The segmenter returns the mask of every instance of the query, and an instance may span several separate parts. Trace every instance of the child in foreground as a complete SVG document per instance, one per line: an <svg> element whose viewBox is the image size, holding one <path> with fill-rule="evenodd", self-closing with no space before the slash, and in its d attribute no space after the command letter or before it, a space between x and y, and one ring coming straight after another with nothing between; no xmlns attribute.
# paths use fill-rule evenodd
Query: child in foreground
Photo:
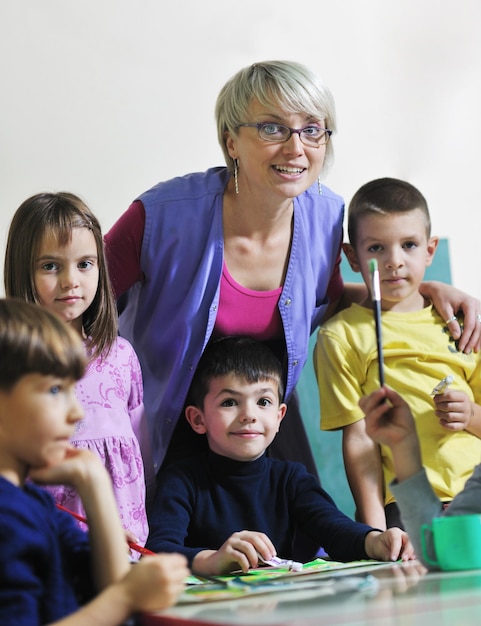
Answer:
<svg viewBox="0 0 481 626"><path fill-rule="evenodd" d="M112 626L121 624L134 612L162 609L174 603L183 588L183 582L188 574L185 558L179 555L147 556L134 566L129 563L124 532L118 514L109 476L97 456L85 450L73 448L68 442L83 414L75 394L75 383L84 374L85 354L81 340L68 326L48 311L17 299L1 299L0 304L0 551L0 623L4 626L34 626L48 624L61 620L61 625ZM84 505L89 524L89 534L78 528L71 516L57 509L51 495L35 484L69 484L77 489Z"/></svg>
<svg viewBox="0 0 481 626"><path fill-rule="evenodd" d="M15 213L10 226L6 249L4 278L6 295L35 303L57 314L78 333L83 340L88 361L85 374L75 387L85 416L77 425L71 441L75 447L89 449L101 458L111 477L117 504L123 525L130 537L143 546L148 534L146 511L146 488L154 493L155 479L144 410L142 376L139 361L130 343L118 335L117 312L107 271L101 228L99 222L82 200L70 192L37 194L25 200ZM79 495L71 486L48 487L57 502L82 517L84 513Z"/></svg>
<svg viewBox="0 0 481 626"><path fill-rule="evenodd" d="M481 456L481 353L460 353L450 334L450 326L457 317L445 321L419 291L426 269L432 262L439 238L431 236L431 224L427 201L411 183L393 178L381 178L366 183L354 195L349 206L348 219L349 243L343 246L353 270L360 273L371 292L370 259L376 259L379 266L385 377L387 384L401 393L411 407L415 419L428 478L437 496L447 505L463 487ZM372 300L370 295L362 304L354 304L328 321L320 328L315 351L315 364L320 393L321 427L326 430L342 428L343 434L343 454L346 473L356 505L358 520L379 528L402 525L395 499L389 487L394 475L390 448L376 444L366 435L363 415L358 405L359 398L370 393L379 386L377 350ZM437 384L448 375L454 376L453 384L443 393L432 393Z"/></svg>
<svg viewBox="0 0 481 626"><path fill-rule="evenodd" d="M185 411L186 418L195 432L208 438L208 451L170 465L159 472L156 498L149 519L150 532L147 547L155 552L180 552L187 557L194 573L201 575L219 575L239 568L244 571L258 565L259 556L266 561L278 555L282 558L297 559L292 550L296 530L300 530L326 549L332 559L345 561L371 558L381 560L411 559L413 552L407 535L398 528L383 532L352 520L339 511L331 498L302 464L270 458L265 453L278 431L287 407L283 402L282 368L279 361L264 344L245 337L228 337L214 342L206 348L193 379Z"/></svg>
<svg viewBox="0 0 481 626"><path fill-rule="evenodd" d="M443 515L447 516L481 514L481 463L476 466L472 475L467 481L464 488L452 501L449 507L443 511L442 502L435 494L427 478L426 471L422 464L420 446L415 424L410 407L399 394L387 387L383 387L362 398L359 403L361 410L365 413L366 432L374 441L390 448L393 458L395 477L390 486L397 500L405 527L413 543L416 553L429 569L434 566L424 561L421 546L421 525L431 523L432 519ZM428 553L432 553L432 538L428 532L426 539Z"/></svg>

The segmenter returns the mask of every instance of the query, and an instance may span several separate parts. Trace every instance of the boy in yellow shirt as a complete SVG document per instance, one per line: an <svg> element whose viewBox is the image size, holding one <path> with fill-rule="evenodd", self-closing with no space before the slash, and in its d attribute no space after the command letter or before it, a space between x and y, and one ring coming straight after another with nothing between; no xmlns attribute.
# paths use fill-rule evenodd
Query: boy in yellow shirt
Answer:
<svg viewBox="0 0 481 626"><path fill-rule="evenodd" d="M443 320L432 306L419 292L418 288L424 277L425 268L431 264L439 239L431 235L431 223L426 200L418 190L407 182L383 177L360 187L350 203L348 217L349 243L343 247L353 270L361 273L370 290L369 260L377 258L380 276L385 383L401 394L412 408L421 445L422 459L435 494L447 505L461 489L479 461L481 451L481 361L479 353L466 354L459 351L449 332L449 320ZM358 405L359 398L374 391L379 385L376 340L371 300L369 296L363 303L350 306L320 327L314 357L321 401L321 428L325 430L343 429L343 453L347 476L356 505L358 519L379 528L402 526L395 500L388 486L394 477L392 455L388 447L374 443L366 434L364 416ZM432 395L434 388L447 375L453 375L453 383L444 393Z"/></svg>

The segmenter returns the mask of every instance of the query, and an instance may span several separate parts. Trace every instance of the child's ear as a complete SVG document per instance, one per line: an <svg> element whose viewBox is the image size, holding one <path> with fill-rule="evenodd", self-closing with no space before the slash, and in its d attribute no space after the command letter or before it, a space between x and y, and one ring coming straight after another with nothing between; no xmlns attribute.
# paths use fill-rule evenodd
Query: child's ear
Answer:
<svg viewBox="0 0 481 626"><path fill-rule="evenodd" d="M278 413L278 432L282 421L286 414L287 410L287 404L283 403L282 402L279 406Z"/></svg>
<svg viewBox="0 0 481 626"><path fill-rule="evenodd" d="M427 250L426 263L426 267L430 266L432 263L439 241L439 237L433 236L428 241Z"/></svg>
<svg viewBox="0 0 481 626"><path fill-rule="evenodd" d="M204 422L203 414L201 410L197 407L192 405L188 405L185 410L185 416L188 422L194 431L199 434L206 434L206 428Z"/></svg>
<svg viewBox="0 0 481 626"><path fill-rule="evenodd" d="M342 246L343 251L346 256L351 268L355 272L360 272L360 267L358 262L356 253L354 248L351 244L347 243L343 243Z"/></svg>

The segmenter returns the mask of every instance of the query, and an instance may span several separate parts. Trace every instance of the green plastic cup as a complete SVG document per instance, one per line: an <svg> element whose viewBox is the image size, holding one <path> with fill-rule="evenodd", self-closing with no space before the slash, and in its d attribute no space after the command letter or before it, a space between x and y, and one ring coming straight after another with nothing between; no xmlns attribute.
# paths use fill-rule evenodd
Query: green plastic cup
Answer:
<svg viewBox="0 0 481 626"><path fill-rule="evenodd" d="M476 569L481 569L481 515L473 514L472 515L450 516L444 516L433 519L431 524L424 524L421 528L421 543L423 555L426 562L443 570L450 571ZM435 554L434 559L432 554L428 554L427 543L428 532L432 535Z"/></svg>

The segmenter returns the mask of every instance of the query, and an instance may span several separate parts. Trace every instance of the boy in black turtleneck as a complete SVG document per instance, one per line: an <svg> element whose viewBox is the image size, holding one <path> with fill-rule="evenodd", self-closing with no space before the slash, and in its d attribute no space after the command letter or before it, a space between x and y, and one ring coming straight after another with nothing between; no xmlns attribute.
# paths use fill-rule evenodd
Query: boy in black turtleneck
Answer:
<svg viewBox="0 0 481 626"><path fill-rule="evenodd" d="M413 550L406 534L396 527L383 532L353 521L338 509L331 498L301 464L269 458L265 452L278 431L286 410L283 401L282 366L272 352L263 344L247 337L226 337L210 344L202 356L191 386L185 411L186 419L195 432L207 437L209 450L171 464L159 472L156 497L149 518L150 534L146 547L157 552L178 552L187 556L193 572L200 575L218 575L237 569L247 570L258 565L259 554L266 561L278 554L283 558L300 560L292 550L296 531L305 533L326 550L331 558L343 561L363 559L393 560L413 558Z"/></svg>

